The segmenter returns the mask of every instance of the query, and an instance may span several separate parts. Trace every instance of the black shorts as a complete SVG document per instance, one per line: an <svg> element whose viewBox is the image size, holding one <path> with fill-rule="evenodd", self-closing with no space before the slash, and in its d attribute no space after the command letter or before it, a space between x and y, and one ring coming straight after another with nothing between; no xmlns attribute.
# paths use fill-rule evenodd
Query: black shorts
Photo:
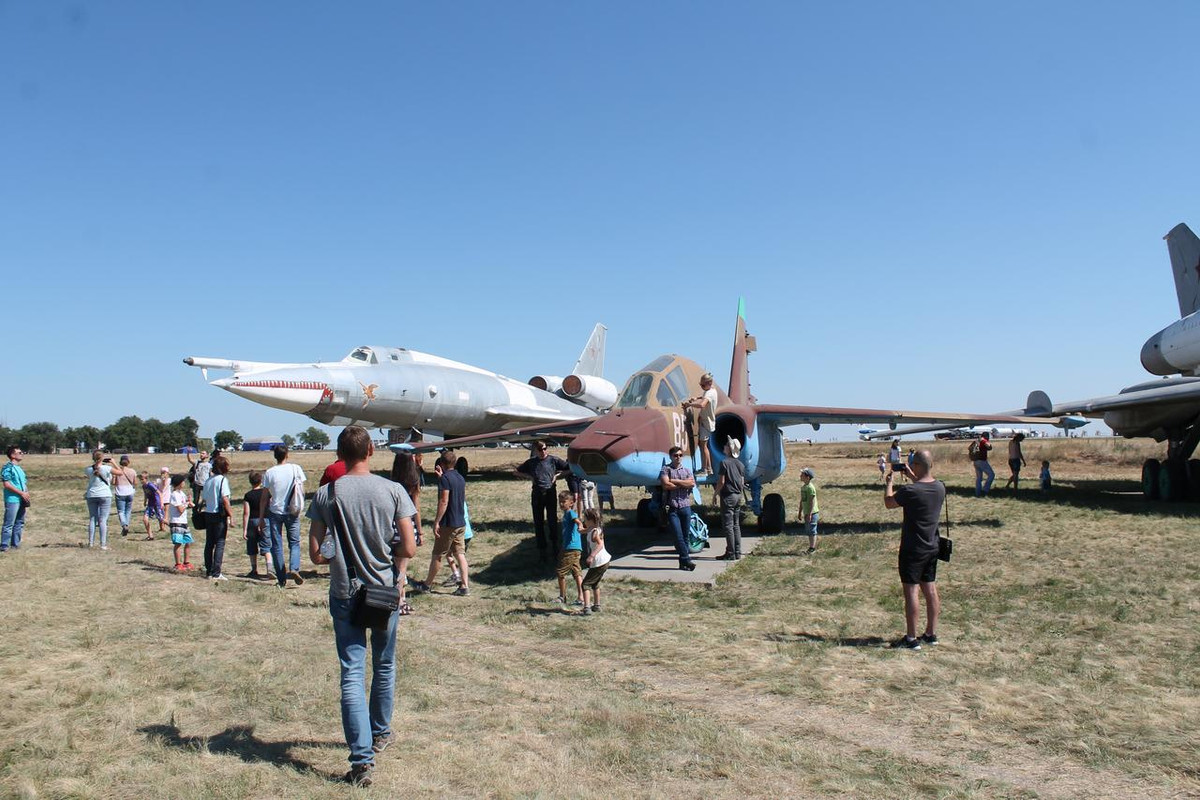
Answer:
<svg viewBox="0 0 1200 800"><path fill-rule="evenodd" d="M938 560L936 550L926 554L911 554L901 550L899 556L899 573L902 583L907 584L932 583L936 581L936 573Z"/></svg>
<svg viewBox="0 0 1200 800"><path fill-rule="evenodd" d="M1008 464L1012 473L1019 473L1022 465L1020 459L1009 459Z"/></svg>

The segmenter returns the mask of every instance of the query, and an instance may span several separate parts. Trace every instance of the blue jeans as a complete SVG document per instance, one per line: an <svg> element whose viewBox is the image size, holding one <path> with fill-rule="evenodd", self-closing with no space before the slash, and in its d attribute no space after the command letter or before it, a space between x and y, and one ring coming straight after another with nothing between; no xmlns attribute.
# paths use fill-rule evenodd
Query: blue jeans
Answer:
<svg viewBox="0 0 1200 800"><path fill-rule="evenodd" d="M282 530L286 525L287 537L290 550L287 570L298 572L301 565L300 542L300 523L298 515L281 514L273 512L268 512L268 523L271 532L273 557L277 566L277 577L283 578L279 574L282 567ZM278 540L280 547L279 553L275 553L275 544Z"/></svg>
<svg viewBox="0 0 1200 800"><path fill-rule="evenodd" d="M344 734L351 753L348 761L353 765L374 763L373 738L391 733L390 723L393 711L396 667L395 653L398 613L393 613L386 629L371 629L372 675L368 707L365 694L366 639L367 629L357 627L350 622L353 601L340 599L331 596L329 602L341 675L341 712Z"/></svg>
<svg viewBox="0 0 1200 800"><path fill-rule="evenodd" d="M112 498L110 497L86 498L89 512L88 539L89 547L94 545L97 528L99 530L100 544L103 548L107 546L107 522L111 510Z"/></svg>
<svg viewBox="0 0 1200 800"><path fill-rule="evenodd" d="M21 502L5 502L2 535L0 539L0 550L6 550L11 547L18 548L20 544L24 527L26 507Z"/></svg>
<svg viewBox="0 0 1200 800"><path fill-rule="evenodd" d="M115 501L119 520L123 533L129 527L132 508L134 500L134 495L115 495Z"/></svg>
<svg viewBox="0 0 1200 800"><path fill-rule="evenodd" d="M675 545L681 566L689 564L691 560L690 550L688 546L687 537L690 530L691 506L680 508L668 508L668 523L675 538Z"/></svg>
<svg viewBox="0 0 1200 800"><path fill-rule="evenodd" d="M272 525L268 516L264 523L264 528L261 535L265 538L276 574L278 584L282 586L286 584L286 567L283 560L283 549L281 531L281 527Z"/></svg>
<svg viewBox="0 0 1200 800"><path fill-rule="evenodd" d="M986 495L990 492L995 476L994 470L986 460L975 460L973 463L976 475L976 487L975 492L976 496ZM986 484L984 481L983 475L987 475Z"/></svg>

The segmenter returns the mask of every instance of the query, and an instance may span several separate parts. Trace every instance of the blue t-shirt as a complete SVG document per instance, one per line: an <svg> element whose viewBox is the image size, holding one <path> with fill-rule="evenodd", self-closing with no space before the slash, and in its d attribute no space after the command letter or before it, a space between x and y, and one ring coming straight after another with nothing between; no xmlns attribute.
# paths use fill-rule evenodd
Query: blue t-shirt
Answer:
<svg viewBox="0 0 1200 800"><path fill-rule="evenodd" d="M565 511L562 520L562 547L563 551L569 551L571 550L582 551L582 547L580 535L577 523L578 516L574 509Z"/></svg>
<svg viewBox="0 0 1200 800"><path fill-rule="evenodd" d="M438 479L439 493L446 490L449 494L447 506L441 519L441 526L445 528L455 528L465 527L466 523L464 512L465 500L465 480L457 470L452 469L444 472Z"/></svg>
<svg viewBox="0 0 1200 800"><path fill-rule="evenodd" d="M23 468L11 460L0 471L0 479L12 485L21 491L27 491L26 476ZM7 503L16 503L20 501L21 497L17 493L10 490L6 487L4 490L4 501Z"/></svg>

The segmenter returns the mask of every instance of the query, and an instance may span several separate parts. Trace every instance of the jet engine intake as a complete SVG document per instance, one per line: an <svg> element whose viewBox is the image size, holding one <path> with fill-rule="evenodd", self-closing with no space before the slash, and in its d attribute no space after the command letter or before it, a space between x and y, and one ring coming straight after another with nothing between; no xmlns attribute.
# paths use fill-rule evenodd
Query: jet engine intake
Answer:
<svg viewBox="0 0 1200 800"><path fill-rule="evenodd" d="M600 377L571 374L561 381L561 393L568 398L596 411L606 411L614 405L618 397L617 386Z"/></svg>

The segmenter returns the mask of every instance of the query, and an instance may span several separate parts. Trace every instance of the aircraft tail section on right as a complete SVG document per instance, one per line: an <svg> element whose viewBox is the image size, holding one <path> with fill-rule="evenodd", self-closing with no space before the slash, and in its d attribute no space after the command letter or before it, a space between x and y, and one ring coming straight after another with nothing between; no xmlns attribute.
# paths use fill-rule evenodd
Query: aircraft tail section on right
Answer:
<svg viewBox="0 0 1200 800"><path fill-rule="evenodd" d="M1181 319L1200 309L1200 240L1185 223L1179 223L1164 237L1167 242L1177 292Z"/></svg>

